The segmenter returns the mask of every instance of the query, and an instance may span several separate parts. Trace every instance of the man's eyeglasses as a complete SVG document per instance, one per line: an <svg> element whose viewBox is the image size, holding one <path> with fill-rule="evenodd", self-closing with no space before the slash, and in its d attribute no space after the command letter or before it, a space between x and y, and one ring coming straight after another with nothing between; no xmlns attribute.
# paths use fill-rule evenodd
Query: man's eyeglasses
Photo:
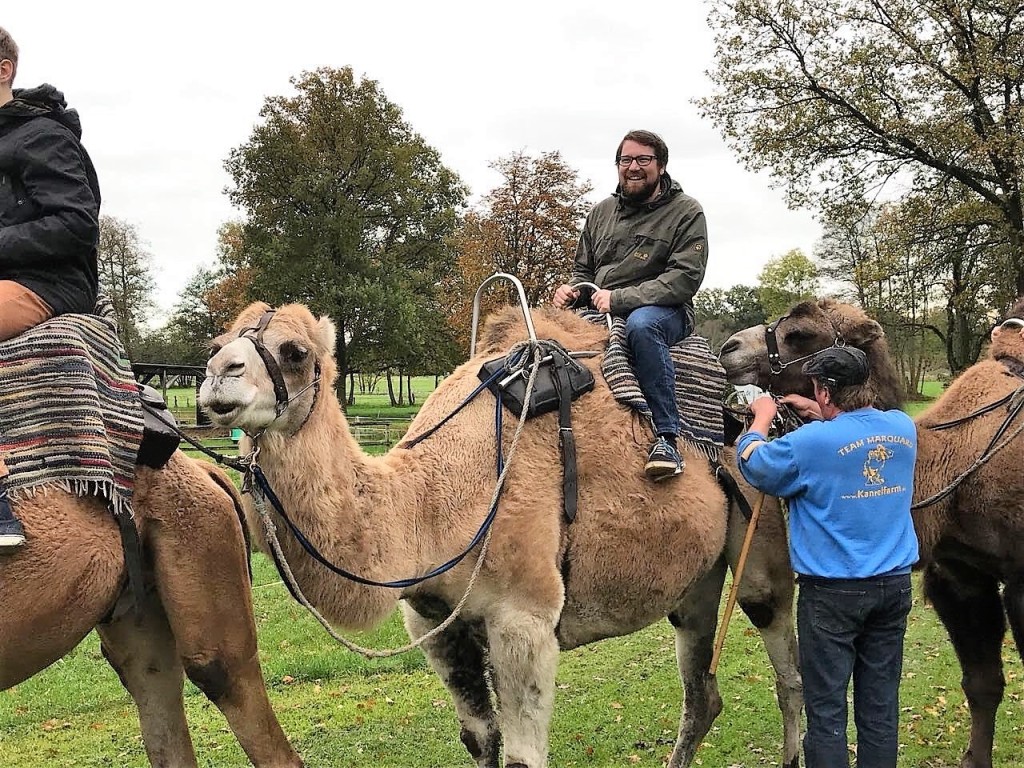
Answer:
<svg viewBox="0 0 1024 768"><path fill-rule="evenodd" d="M618 165L624 168L628 167L635 161L641 167L646 167L655 159L654 155L627 156L620 156L617 161Z"/></svg>
<svg viewBox="0 0 1024 768"><path fill-rule="evenodd" d="M1006 329L1015 329L1019 330L1024 328L1024 319L1014 317L1010 317L1000 323L1000 327Z"/></svg>

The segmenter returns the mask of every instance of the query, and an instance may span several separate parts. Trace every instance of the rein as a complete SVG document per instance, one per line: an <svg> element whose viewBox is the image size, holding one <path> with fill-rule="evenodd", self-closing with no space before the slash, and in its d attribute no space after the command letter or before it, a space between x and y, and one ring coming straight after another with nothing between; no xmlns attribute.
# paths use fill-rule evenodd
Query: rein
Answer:
<svg viewBox="0 0 1024 768"><path fill-rule="evenodd" d="M507 459L502 461L500 442L500 421L498 425L499 445L498 450L499 474L487 516L470 545L461 553L444 564L433 569L424 576L390 582L378 582L351 574L331 564L319 553L307 548L308 541L287 517L279 500L253 459L251 475L255 480L258 493L251 491L257 511L261 518L278 567L286 584L299 603L303 605L335 640L350 650L369 658L385 658L411 651L447 629L460 615L472 591L484 563L493 530L492 526L505 480L527 419L522 417L517 425ZM365 648L340 635L303 594L281 548L274 523L266 509L265 498L269 500L307 552L325 567L360 584L395 588L417 584L451 569L480 543L480 551L463 595L447 617L433 629L402 647L384 650ZM542 353L539 347L535 347L533 364L526 385L526 398L531 396L540 367Z"/></svg>
<svg viewBox="0 0 1024 768"><path fill-rule="evenodd" d="M912 510L925 508L945 499L953 493L963 482L992 458L995 454L1009 443L1024 430L1024 422L1003 439L1013 422L1024 408L1024 384L997 401L982 407L968 415L957 419L926 427L928 430L939 431L963 424L977 417L991 412L1003 404L1011 403L1007 415L979 457L962 473L956 477L942 490L912 505Z"/></svg>

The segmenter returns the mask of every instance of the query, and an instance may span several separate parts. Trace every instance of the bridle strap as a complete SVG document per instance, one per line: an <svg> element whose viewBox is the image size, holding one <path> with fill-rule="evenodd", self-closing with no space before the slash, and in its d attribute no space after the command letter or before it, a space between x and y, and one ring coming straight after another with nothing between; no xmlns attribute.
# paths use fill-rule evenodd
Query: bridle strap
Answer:
<svg viewBox="0 0 1024 768"><path fill-rule="evenodd" d="M767 349L770 373L774 376L779 376L790 365L808 360L826 349L846 346L846 342L830 317L826 316L833 328L834 337L832 345L811 353L782 363L777 337L777 329L781 322L791 316L787 314L779 318L773 323L765 327L765 341Z"/></svg>
<svg viewBox="0 0 1024 768"><path fill-rule="evenodd" d="M240 338L246 338L251 341L264 364L273 384L276 402L275 409L276 416L280 416L289 404L289 396L282 372L276 360L263 341L263 333L277 310L267 310L261 317L256 325L244 330L239 334Z"/></svg>

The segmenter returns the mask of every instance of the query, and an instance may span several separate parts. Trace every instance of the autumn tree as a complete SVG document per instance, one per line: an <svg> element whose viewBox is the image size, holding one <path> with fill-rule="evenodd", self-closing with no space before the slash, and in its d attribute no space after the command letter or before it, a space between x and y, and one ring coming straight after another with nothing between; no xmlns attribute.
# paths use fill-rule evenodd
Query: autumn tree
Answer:
<svg viewBox="0 0 1024 768"><path fill-rule="evenodd" d="M558 151L546 151L536 156L520 151L500 158L489 165L503 178L463 219L454 241L458 256L458 271L450 285L448 311L463 343L467 338L473 295L484 278L498 271L514 275L522 281L529 305L536 306L550 299L556 287L564 282L571 271L572 259L589 204L586 197L592 190L590 183L579 180L578 172L566 163ZM519 299L504 286L496 286L494 293L487 297L485 308L489 310L502 303Z"/></svg>
<svg viewBox="0 0 1024 768"><path fill-rule="evenodd" d="M267 302L303 301L316 313L329 313L338 328L336 353L341 381L360 365L357 353L382 346L384 353L403 336L384 323L390 308L412 306L430 312L435 292L454 260L447 247L466 193L456 175L442 164L439 154L404 121L401 109L389 100L374 80L357 78L350 68L320 69L293 78L294 95L267 97L260 114L261 120L245 143L231 151L226 167L234 182L229 198L245 212L242 248L250 282ZM423 339L421 353L444 339Z"/></svg>
<svg viewBox="0 0 1024 768"><path fill-rule="evenodd" d="M134 357L139 349L140 340L145 333L146 320L152 308L155 284L152 272L152 259L133 224L113 216L101 215L100 220L100 232L98 250L98 271L101 291L110 299L117 322L122 342L129 357Z"/></svg>
<svg viewBox="0 0 1024 768"><path fill-rule="evenodd" d="M1022 119L1024 103L1024 19L1017 4L977 0L937 3L900 0L725 0L714 5L708 20L715 31L714 94L699 101L703 114L714 122L751 170L769 170L784 183L794 206L876 197L892 186L921 193L949 182L983 209L1003 247L989 258L1002 257L1009 291L1024 295L1024 210L1022 206Z"/></svg>

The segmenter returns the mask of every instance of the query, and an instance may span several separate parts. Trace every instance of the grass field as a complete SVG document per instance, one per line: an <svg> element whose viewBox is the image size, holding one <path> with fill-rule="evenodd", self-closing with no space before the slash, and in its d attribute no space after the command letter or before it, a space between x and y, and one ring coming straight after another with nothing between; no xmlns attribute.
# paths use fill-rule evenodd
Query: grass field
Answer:
<svg viewBox="0 0 1024 768"><path fill-rule="evenodd" d="M457 739L458 725L447 695L418 652L388 661L367 661L340 648L289 597L266 560L257 555L254 591L261 658L274 707L285 729L310 768L447 768L472 765ZM552 766L662 766L677 728L681 695L675 669L671 628L664 621L634 635L567 652L561 657L552 734ZM133 704L101 657L93 634L77 650L42 674L0 695L0 764L6 768L34 768L66 766L146 766ZM968 719L953 655L934 614L915 599L908 632L902 694L900 767L941 768L956 766L967 737ZM699 765L728 767L777 765L781 747L781 720L774 702L772 672L757 634L739 612L733 620L718 677L726 707L699 752ZM185 700L201 767L217 768L248 765L220 713L189 683ZM1011 644L1004 645L1008 682L1006 699L999 715L997 763L1002 768L1024 767L1024 717L1021 663ZM376 632L355 637L358 641L380 647L400 645L405 638L397 615Z"/></svg>
<svg viewBox="0 0 1024 768"><path fill-rule="evenodd" d="M458 724L447 694L418 651L387 661L367 661L338 647L288 595L268 561L256 555L254 593L261 658L273 705L288 735L311 768L447 768L472 765L458 740ZM565 653L561 659L551 740L551 766L662 766L670 752L678 721L681 695L674 662L672 629L663 621L639 633ZM33 768L68 766L133 768L147 766L133 704L100 654L94 633L73 652L36 677L0 694L0 767ZM957 766L967 738L969 718L959 684L959 669L940 623L917 596L907 636L902 691L900 767L945 768ZM698 753L697 765L730 768L777 765L781 752L781 721L774 699L774 677L756 632L739 612L732 622L718 678L726 707ZM186 684L186 706L201 767L217 768L248 765L220 713L190 684ZM1024 768L1024 669L1009 639L1002 650L1007 669L1006 697L998 718L996 764L1002 768ZM397 614L377 631L353 638L365 645L391 648L407 640Z"/></svg>

